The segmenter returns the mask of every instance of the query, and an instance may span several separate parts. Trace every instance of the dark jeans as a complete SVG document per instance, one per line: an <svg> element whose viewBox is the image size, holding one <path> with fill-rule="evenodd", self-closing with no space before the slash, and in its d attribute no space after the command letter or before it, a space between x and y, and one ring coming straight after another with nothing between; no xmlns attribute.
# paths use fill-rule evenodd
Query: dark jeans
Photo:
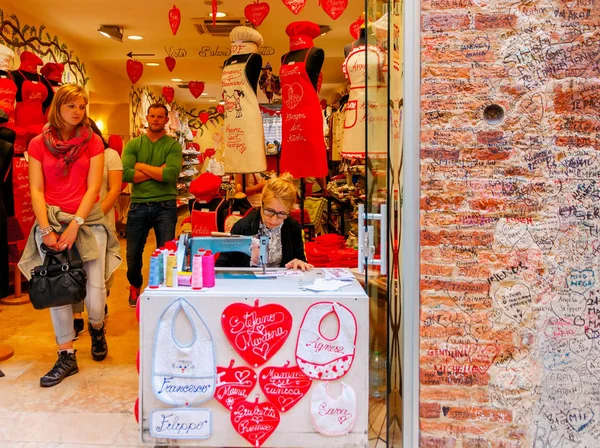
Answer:
<svg viewBox="0 0 600 448"><path fill-rule="evenodd" d="M157 242L157 247L162 247L166 242L175 238L175 234L177 219L177 209L176 202L174 199L160 202L142 203L130 203L126 226L127 252L126 256L128 265L127 276L129 284L139 289L143 284L142 267L142 258L147 239L148 233L152 227L154 230Z"/></svg>

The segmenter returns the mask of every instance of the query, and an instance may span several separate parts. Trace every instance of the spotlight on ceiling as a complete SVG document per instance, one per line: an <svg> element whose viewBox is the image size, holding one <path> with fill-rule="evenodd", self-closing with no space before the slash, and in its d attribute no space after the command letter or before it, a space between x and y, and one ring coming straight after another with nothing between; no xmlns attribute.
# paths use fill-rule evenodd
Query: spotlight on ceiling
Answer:
<svg viewBox="0 0 600 448"><path fill-rule="evenodd" d="M103 36L117 41L122 42L123 36L123 31L122 27L115 25L101 25L97 31Z"/></svg>

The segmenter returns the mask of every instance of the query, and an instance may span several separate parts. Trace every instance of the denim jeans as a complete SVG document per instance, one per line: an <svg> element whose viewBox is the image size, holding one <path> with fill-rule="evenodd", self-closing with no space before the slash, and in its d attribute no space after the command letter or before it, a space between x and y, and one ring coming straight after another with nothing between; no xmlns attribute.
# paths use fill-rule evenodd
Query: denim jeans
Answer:
<svg viewBox="0 0 600 448"><path fill-rule="evenodd" d="M176 199L158 202L144 203L130 203L126 227L127 251L126 257L128 266L127 273L129 284L139 289L143 285L142 266L142 258L149 231L153 227L155 234L157 243L157 247L162 247L166 242L175 238L175 234L177 219L177 212Z"/></svg>

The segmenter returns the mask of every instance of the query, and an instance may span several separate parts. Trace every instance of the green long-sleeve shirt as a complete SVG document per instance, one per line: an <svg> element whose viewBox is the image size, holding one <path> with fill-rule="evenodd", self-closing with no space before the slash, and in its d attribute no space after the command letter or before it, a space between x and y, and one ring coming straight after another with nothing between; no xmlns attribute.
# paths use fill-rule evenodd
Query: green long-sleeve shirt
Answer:
<svg viewBox="0 0 600 448"><path fill-rule="evenodd" d="M125 146L122 157L123 169L123 180L132 183L131 203L157 202L176 198L177 192L176 184L182 165L182 149L179 143L171 137L165 135L155 142L151 141L147 136L143 135L129 141ZM138 183L133 183L135 170L134 166L138 162L158 167L167 164L163 170L162 182L152 179Z"/></svg>

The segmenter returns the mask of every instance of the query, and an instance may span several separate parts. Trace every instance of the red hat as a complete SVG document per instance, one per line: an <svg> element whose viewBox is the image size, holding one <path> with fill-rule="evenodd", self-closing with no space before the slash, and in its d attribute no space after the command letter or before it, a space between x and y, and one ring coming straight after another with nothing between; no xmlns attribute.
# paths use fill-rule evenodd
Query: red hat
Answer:
<svg viewBox="0 0 600 448"><path fill-rule="evenodd" d="M198 200L205 201L209 201L218 195L217 194L222 182L222 178L209 172L205 172L191 182L189 190L196 198Z"/></svg>
<svg viewBox="0 0 600 448"><path fill-rule="evenodd" d="M312 47L314 46L313 39L321 35L321 30L318 24L308 21L299 21L290 23L285 30L290 39L290 49L294 51Z"/></svg>
<svg viewBox="0 0 600 448"><path fill-rule="evenodd" d="M33 73L37 73L37 66L43 65L43 61L37 55L29 51L25 51L20 54L20 59L21 63L19 69L25 71Z"/></svg>
<svg viewBox="0 0 600 448"><path fill-rule="evenodd" d="M40 70L41 75L45 77L46 79L58 82L62 82L62 78L64 70L64 64L60 63L46 63Z"/></svg>

